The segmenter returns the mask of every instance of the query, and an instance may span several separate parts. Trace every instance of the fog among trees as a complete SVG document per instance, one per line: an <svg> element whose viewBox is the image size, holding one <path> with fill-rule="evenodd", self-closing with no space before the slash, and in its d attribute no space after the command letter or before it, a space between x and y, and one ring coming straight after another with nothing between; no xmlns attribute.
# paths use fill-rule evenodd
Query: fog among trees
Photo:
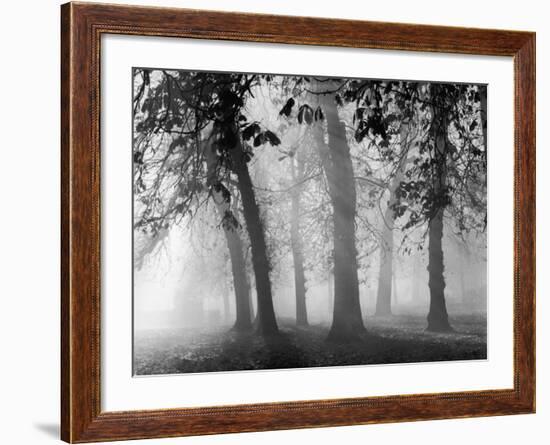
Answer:
<svg viewBox="0 0 550 445"><path fill-rule="evenodd" d="M137 68L133 72L134 307L134 372L141 375L171 373L486 358L487 89L485 85L287 75L206 72Z"/></svg>

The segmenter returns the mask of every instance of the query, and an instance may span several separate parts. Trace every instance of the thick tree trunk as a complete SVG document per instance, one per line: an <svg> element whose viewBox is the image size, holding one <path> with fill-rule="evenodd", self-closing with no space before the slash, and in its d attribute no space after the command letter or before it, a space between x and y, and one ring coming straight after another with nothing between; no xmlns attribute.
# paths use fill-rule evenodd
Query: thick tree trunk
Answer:
<svg viewBox="0 0 550 445"><path fill-rule="evenodd" d="M354 175L349 146L347 142L345 125L339 119L337 108L333 94L319 96L326 117L328 136L328 148L327 153L322 153L323 166L329 187L329 192L333 209L334 267L334 303L333 320L329 335L329 340L343 341L356 338L365 331L360 305L357 254L355 243L355 227L356 195ZM319 131L317 137L320 145L324 145L324 136Z"/></svg>
<svg viewBox="0 0 550 445"><path fill-rule="evenodd" d="M334 285L333 274L331 270L329 270L328 275L327 283L328 291L328 306L329 322L331 319L330 315L333 313L334 307Z"/></svg>
<svg viewBox="0 0 550 445"><path fill-rule="evenodd" d="M299 221L300 217L300 187L296 185L301 179L301 169L299 165L298 170L298 174L296 174L294 162L294 158L290 158L291 164L291 171L293 180L295 184L291 194L291 247L293 259L295 284L296 312L296 324L299 326L307 326L308 322L306 302L306 296L305 277L302 244Z"/></svg>
<svg viewBox="0 0 550 445"><path fill-rule="evenodd" d="M419 285L420 278L419 277L419 264L420 260L419 258L419 254L417 253L414 258L413 265L413 273L412 280L413 294L412 298L414 305L418 304L420 298Z"/></svg>
<svg viewBox="0 0 550 445"><path fill-rule="evenodd" d="M230 309L229 294L229 290L226 288L224 288L222 298L223 296L224 322L225 323L229 323L230 321Z"/></svg>
<svg viewBox="0 0 550 445"><path fill-rule="evenodd" d="M232 274L235 296L236 318L234 329L238 331L249 331L252 327L250 312L250 294L249 285L246 273L246 264L241 237L238 228L226 224L222 224L230 256ZM220 190L215 188L216 178L215 172L217 161L217 157L210 145L205 146L208 167L208 172L209 182L211 186L212 197L221 218L225 218L231 211L230 203L223 195ZM237 222L237 217L233 211L233 216Z"/></svg>
<svg viewBox="0 0 550 445"><path fill-rule="evenodd" d="M429 226L429 263L428 267L429 275L430 303L430 307L428 317L428 331L445 332L452 330L448 320L444 291L445 291L445 286L442 243L443 233L443 209L441 208L431 220Z"/></svg>
<svg viewBox="0 0 550 445"><path fill-rule="evenodd" d="M241 238L236 230L225 230L226 239L230 254L232 271L236 300L236 319L234 329L238 331L247 331L252 328L252 324L250 314L250 303L249 286L246 274L246 267L243 254L243 250Z"/></svg>
<svg viewBox="0 0 550 445"><path fill-rule="evenodd" d="M428 317L428 331L447 332L452 330L448 320L445 298L444 257L442 246L443 236L443 219L445 204L447 165L447 112L445 108L445 99L439 85L434 84L432 94L432 99L434 103L431 130L434 145L433 156L432 179L434 206L429 223L429 245L428 249L429 257L428 270L429 274L430 306Z"/></svg>
<svg viewBox="0 0 550 445"><path fill-rule="evenodd" d="M274 311L270 278L269 273L270 267L268 259L265 238L259 208L255 198L255 193L242 146L239 141L231 151L232 168L238 179L238 186L241 196L245 221L251 245L252 261L255 277L258 307L257 313L258 321L258 331L263 335L273 335L279 333Z"/></svg>
<svg viewBox="0 0 550 445"><path fill-rule="evenodd" d="M396 267L392 267L392 289L393 301L393 305L397 306L399 301L398 298L399 298L397 290L396 270Z"/></svg>
<svg viewBox="0 0 550 445"><path fill-rule="evenodd" d="M248 281L249 291L248 289L249 297L250 317L250 319L256 321L256 318L257 308L255 308L255 301L257 304L257 302L256 298L255 300L253 294L253 290L255 287L249 282Z"/></svg>

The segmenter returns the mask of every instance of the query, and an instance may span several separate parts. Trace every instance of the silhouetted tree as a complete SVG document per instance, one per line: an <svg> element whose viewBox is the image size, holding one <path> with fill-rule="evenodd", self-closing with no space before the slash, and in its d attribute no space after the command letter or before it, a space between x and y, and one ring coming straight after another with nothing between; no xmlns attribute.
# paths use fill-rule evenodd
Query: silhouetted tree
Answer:
<svg viewBox="0 0 550 445"><path fill-rule="evenodd" d="M243 112L243 107L254 86L262 80L261 76L252 75L193 72L136 70L133 76L136 80L134 104L135 115L134 174L135 189L143 205L134 226L149 232L154 238L161 231L185 217L192 218L197 207L205 202L204 195L210 196L214 195L230 201L229 188L224 185L234 175L241 199L244 218L251 246L258 304L259 329L262 334L270 335L278 332L273 306L269 268L262 222L247 164L253 156L252 145L256 147L268 143L277 146L280 142L276 135L255 122L249 122ZM196 143L204 131L209 131L210 144L219 164L214 170L219 177L215 178L206 171L207 159L202 144ZM178 196L172 207L166 208L167 187ZM223 218L224 222L234 219L230 209L225 209ZM154 177L149 184L143 180L147 175Z"/></svg>

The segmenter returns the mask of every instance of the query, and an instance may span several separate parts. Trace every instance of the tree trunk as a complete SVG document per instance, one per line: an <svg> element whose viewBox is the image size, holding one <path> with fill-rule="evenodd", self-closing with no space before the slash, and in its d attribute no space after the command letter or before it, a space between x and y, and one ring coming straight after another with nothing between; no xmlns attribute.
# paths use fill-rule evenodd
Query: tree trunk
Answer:
<svg viewBox="0 0 550 445"><path fill-rule="evenodd" d="M408 150L408 124L402 123L400 129L400 159L394 176L390 186L390 198L384 214L384 221L382 231L382 245L380 251L378 288L377 292L376 311L376 316L388 316L392 314L391 305L392 287L393 265L393 246L394 248L393 234L395 218L393 207L396 202L396 191L400 184L403 178L403 173L407 162Z"/></svg>
<svg viewBox="0 0 550 445"><path fill-rule="evenodd" d="M334 303L333 320L329 335L329 340L345 341L356 338L365 331L360 305L357 254L355 243L355 227L356 195L354 175L349 146L347 142L345 125L340 121L335 100L334 94L320 95L320 101L324 109L327 123L328 139L328 148L325 153L321 153L324 171L327 179L333 210L334 268ZM318 146L324 146L324 135L317 130Z"/></svg>
<svg viewBox="0 0 550 445"><path fill-rule="evenodd" d="M466 263L464 258L466 254L464 249L462 248L458 250L459 254L460 271L459 274L461 294L461 302L464 308L468 304L466 294L465 277L465 273Z"/></svg>
<svg viewBox="0 0 550 445"><path fill-rule="evenodd" d="M447 148L447 129L448 125L444 94L440 89L440 85L434 84L432 92L433 110L431 129L431 135L434 145L433 156L432 179L434 206L429 222L429 245L428 249L429 257L428 271L429 275L430 303L428 318L428 331L443 332L452 331L448 318L445 299L444 256L442 247L443 235L443 218L446 200Z"/></svg>
<svg viewBox="0 0 550 445"><path fill-rule="evenodd" d="M327 285L328 289L328 314L329 322L331 321L330 316L333 312L334 308L334 299L333 290L334 292L333 274L331 270L329 270L328 273Z"/></svg>
<svg viewBox="0 0 550 445"><path fill-rule="evenodd" d="M246 264L239 229L228 224L222 224L230 256L236 306L236 318L234 329L238 331L249 331L252 327L250 312L250 296L249 285L246 273ZM205 148L208 165L208 180L210 184L213 201L215 202L218 213L222 219L226 218L231 212L230 202L223 195L220 189L215 188L216 180L216 174L217 156L209 144ZM237 216L233 213L233 218L238 222Z"/></svg>
<svg viewBox="0 0 550 445"><path fill-rule="evenodd" d="M419 301L419 283L420 279L419 274L419 261L420 263L419 255L420 254L416 253L414 258L413 267L412 285L413 289L413 293L412 300L414 305L417 305Z"/></svg>
<svg viewBox="0 0 550 445"><path fill-rule="evenodd" d="M392 314L391 307L392 284L393 264L393 223L394 213L389 204L384 215L385 222L382 231L382 244L380 248L378 285L375 316L388 316Z"/></svg>
<svg viewBox="0 0 550 445"><path fill-rule="evenodd" d="M232 271L236 300L236 319L234 329L238 331L247 331L252 328L252 324L250 314L250 305L249 286L246 274L246 270L243 252L242 242L237 230L225 230L227 243L230 253Z"/></svg>
<svg viewBox="0 0 550 445"><path fill-rule="evenodd" d="M226 286L224 286L223 293L223 299L224 319L224 323L229 323L230 321L230 308L229 295L229 291Z"/></svg>
<svg viewBox="0 0 550 445"><path fill-rule="evenodd" d="M392 287L393 301L393 305L397 306L398 304L398 294L397 290L396 271L397 267L392 267Z"/></svg>
<svg viewBox="0 0 550 445"><path fill-rule="evenodd" d="M296 307L296 324L299 326L307 326L308 324L306 301L305 277L302 244L299 221L300 217L300 187L297 185L301 179L301 169L298 165L298 174L296 174L296 168L294 162L294 157L291 157L291 172L294 185L291 194L291 246L294 268Z"/></svg>
<svg viewBox="0 0 550 445"><path fill-rule="evenodd" d="M270 267L268 259L265 238L259 208L255 198L255 194L241 141L230 151L233 171L237 175L239 192L241 196L245 221L251 245L252 261L255 277L258 307L257 313L258 321L258 331L263 335L271 335L279 333L274 311L270 278L269 273Z"/></svg>
<svg viewBox="0 0 550 445"><path fill-rule="evenodd" d="M443 332L452 330L448 320L444 291L445 286L442 243L443 233L443 210L441 207L430 221L429 226L429 263L428 267L429 275L430 303L430 307L428 317L428 331Z"/></svg>

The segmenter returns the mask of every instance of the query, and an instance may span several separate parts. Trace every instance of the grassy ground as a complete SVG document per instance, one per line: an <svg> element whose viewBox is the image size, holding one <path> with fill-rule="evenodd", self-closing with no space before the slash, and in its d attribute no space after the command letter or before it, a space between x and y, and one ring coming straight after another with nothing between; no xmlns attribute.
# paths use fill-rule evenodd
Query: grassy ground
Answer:
<svg viewBox="0 0 550 445"><path fill-rule="evenodd" d="M455 333L430 333L425 330L426 321L424 316L396 316L385 318L369 318L366 323L367 333L358 342L339 344L326 342L329 325L317 325L299 329L289 322L280 322L281 336L276 339L267 340L252 334L240 334L223 329L216 331L204 331L186 329L145 331L135 335L135 374L142 375L261 369L274 369L331 366L481 359L486 359L486 318L481 316L455 316L451 320Z"/></svg>

